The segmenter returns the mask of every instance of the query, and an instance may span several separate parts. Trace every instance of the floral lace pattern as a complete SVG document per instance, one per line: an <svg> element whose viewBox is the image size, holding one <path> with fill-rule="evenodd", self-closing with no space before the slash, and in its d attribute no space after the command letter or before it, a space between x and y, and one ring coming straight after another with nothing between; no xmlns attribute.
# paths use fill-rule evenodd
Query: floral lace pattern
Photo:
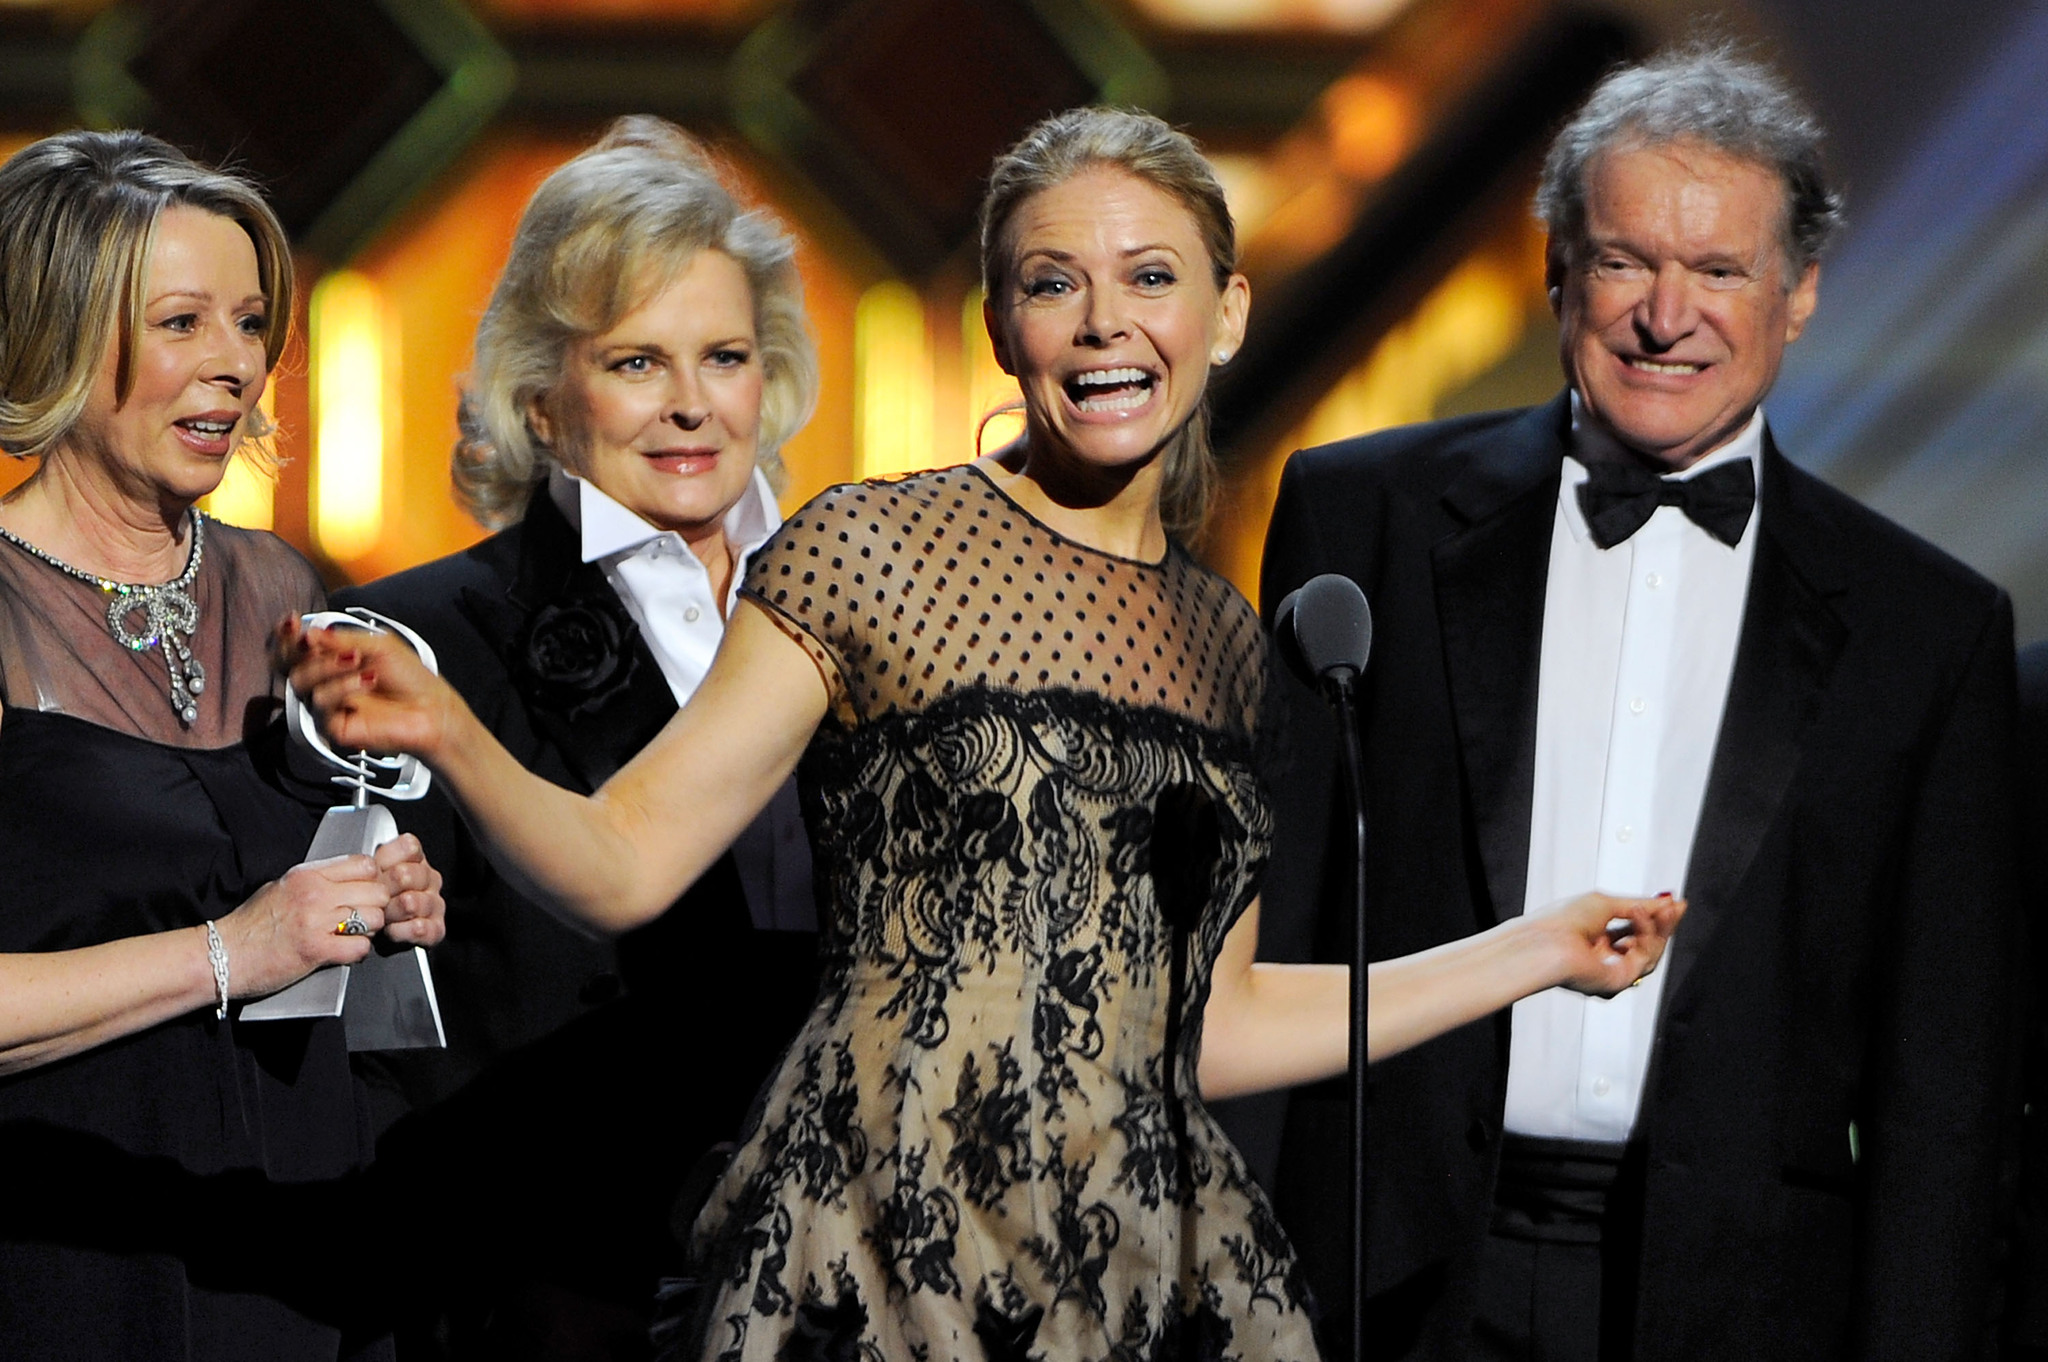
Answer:
<svg viewBox="0 0 2048 1362"><path fill-rule="evenodd" d="M1270 812L1248 760L1266 661L1256 618L1234 591L1175 549L1161 565L1134 564L1078 547L1032 521L971 468L831 491L797 514L756 560L745 590L811 651L835 686L838 718L822 727L798 773L830 898L823 993L697 1228L711 1283L695 1304L699 1355L723 1362L793 1358L1146 1362L1314 1358L1304 1289L1283 1233L1195 1090L1202 1007L1222 939L1253 896L1269 840ZM1155 814L1168 787L1196 789L1216 813L1204 899L1183 932L1172 928L1154 893Z"/></svg>

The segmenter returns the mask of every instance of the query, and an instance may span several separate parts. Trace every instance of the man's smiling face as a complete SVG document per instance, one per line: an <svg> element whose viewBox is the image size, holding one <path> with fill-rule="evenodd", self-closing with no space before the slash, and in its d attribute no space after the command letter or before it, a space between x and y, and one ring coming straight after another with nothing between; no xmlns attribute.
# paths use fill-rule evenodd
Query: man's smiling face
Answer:
<svg viewBox="0 0 2048 1362"><path fill-rule="evenodd" d="M1690 140L1646 146L1619 145L1600 154L1586 169L1584 239L1570 248L1553 239L1547 266L1552 300L1561 322L1561 362L1586 411L1625 445L1670 471L1685 468L1738 434L1776 378L1785 345L1799 336L1817 301L1818 267L1809 265L1794 280L1783 242L1787 195L1772 169Z"/></svg>

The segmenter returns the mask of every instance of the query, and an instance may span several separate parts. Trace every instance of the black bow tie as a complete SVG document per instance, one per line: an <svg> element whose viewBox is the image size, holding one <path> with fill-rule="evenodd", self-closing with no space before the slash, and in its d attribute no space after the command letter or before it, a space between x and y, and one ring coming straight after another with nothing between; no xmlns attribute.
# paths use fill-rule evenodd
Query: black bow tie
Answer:
<svg viewBox="0 0 2048 1362"><path fill-rule="evenodd" d="M1659 506L1676 506L1697 525L1731 548L1739 542L1755 506L1756 492L1753 462L1745 458L1725 463L1688 479L1662 477L1633 463L1597 463L1589 466L1589 477L1577 490L1592 539L1603 550L1624 542L1648 521Z"/></svg>

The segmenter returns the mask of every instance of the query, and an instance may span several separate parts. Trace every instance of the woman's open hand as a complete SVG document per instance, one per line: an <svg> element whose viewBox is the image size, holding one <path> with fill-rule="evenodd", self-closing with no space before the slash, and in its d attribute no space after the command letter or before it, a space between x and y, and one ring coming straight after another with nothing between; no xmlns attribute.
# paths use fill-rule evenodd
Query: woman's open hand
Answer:
<svg viewBox="0 0 2048 1362"><path fill-rule="evenodd" d="M1667 895L1627 899L1591 892L1576 898L1557 911L1535 920L1555 932L1564 963L1562 986L1596 996L1612 996L1648 975L1657 965L1686 908L1685 902Z"/></svg>
<svg viewBox="0 0 2048 1362"><path fill-rule="evenodd" d="M307 627L294 616L281 623L276 634L276 663L316 718L329 743L337 750L364 750L379 754L408 753L431 765L461 703L450 688L423 665L407 643L394 635L348 628Z"/></svg>

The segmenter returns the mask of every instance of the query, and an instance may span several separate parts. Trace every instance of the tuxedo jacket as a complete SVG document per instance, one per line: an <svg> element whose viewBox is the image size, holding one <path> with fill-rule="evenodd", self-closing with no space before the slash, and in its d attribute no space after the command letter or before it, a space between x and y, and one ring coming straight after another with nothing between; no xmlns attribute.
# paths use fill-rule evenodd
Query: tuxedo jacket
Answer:
<svg viewBox="0 0 2048 1362"><path fill-rule="evenodd" d="M1635 1276L1637 1362L1715 1358L1946 1358L1972 1355L1986 1338L2000 1131L2008 1114L2010 936L2017 898L2012 834L2013 646L2009 600L1968 569L1789 464L1766 436L1760 479L1759 534L1739 643L1685 884L1690 910L1677 935L1634 1141L1642 1169L1639 1238L1617 1253ZM1529 851L1539 663L1550 542L1569 425L1563 397L1541 407L1414 426L1298 453L1287 466L1269 531L1261 590L1268 610L1309 576L1338 571L1358 581L1374 609L1374 653L1359 692L1369 825L1368 948L1381 960L1483 930L1522 908ZM1462 1357L1499 1151L1511 1014L1504 1011L1372 1068L1369 1093L1368 1331L1384 1356ZM1335 727L1321 700L1290 678L1274 772L1278 840L1264 898L1269 937L1279 958L1350 959L1352 825L1334 769ZM1279 1207L1327 1304L1341 1306L1349 1264L1342 1205L1327 1192L1349 1141L1341 1096L1324 1087L1291 1102L1278 1182Z"/></svg>
<svg viewBox="0 0 2048 1362"><path fill-rule="evenodd" d="M2023 1095L2024 1119L2016 1163L2017 1207L2006 1335L2019 1357L2048 1359L2048 1006L2048 861L2048 640L2022 649L2019 656L2021 859L2028 944Z"/></svg>
<svg viewBox="0 0 2048 1362"><path fill-rule="evenodd" d="M756 931L731 855L723 857L657 921L610 941L572 927L532 901L493 868L442 789L415 803L391 805L402 830L417 833L445 879L448 937L430 956L449 1048L358 1057L386 1134L379 1158L418 1182L482 1283L540 1281L647 1307L658 1274L676 1271L673 1206L708 1146L736 1139L754 1097L809 1009L817 981L815 934ZM581 562L579 536L543 492L518 525L436 562L334 596L335 606L363 605L414 627L435 650L442 674L527 769L573 791L589 793L647 744L678 708L654 656L597 565Z"/></svg>

